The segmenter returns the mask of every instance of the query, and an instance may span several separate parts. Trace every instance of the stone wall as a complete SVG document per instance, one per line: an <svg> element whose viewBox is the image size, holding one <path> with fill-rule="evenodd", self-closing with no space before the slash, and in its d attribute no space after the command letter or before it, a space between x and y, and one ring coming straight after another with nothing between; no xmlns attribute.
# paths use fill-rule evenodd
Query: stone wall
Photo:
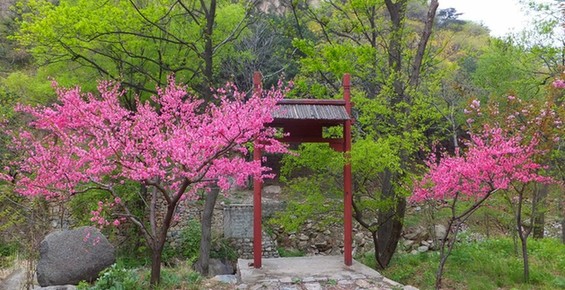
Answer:
<svg viewBox="0 0 565 290"><path fill-rule="evenodd" d="M274 229L278 244L289 250L298 251L306 255L341 255L344 251L344 247L343 224L339 223L325 224L322 216L319 220L308 220L298 231L288 233L281 228ZM374 251L374 247L370 233L362 229L357 223L353 223L353 234L352 249L353 255Z"/></svg>
<svg viewBox="0 0 565 290"><path fill-rule="evenodd" d="M224 237L230 240L230 244L236 249L240 258L249 259L253 257L253 205L249 204L232 204L230 205L225 205L223 209L223 231ZM266 258L279 257L277 246L277 242L263 231L262 240L262 256ZM264 220L270 217L276 212L283 209L284 205L278 202L262 204L262 216Z"/></svg>
<svg viewBox="0 0 565 290"><path fill-rule="evenodd" d="M229 238L242 239L249 238L253 238L253 205L241 204L236 204L232 205L224 206L223 213L223 229L224 237Z"/></svg>
<svg viewBox="0 0 565 290"><path fill-rule="evenodd" d="M253 238L229 238L230 244L237 252L239 258L246 259L253 259ZM263 232L262 239L262 258L276 258L280 257L277 245L277 241L271 238L270 236Z"/></svg>

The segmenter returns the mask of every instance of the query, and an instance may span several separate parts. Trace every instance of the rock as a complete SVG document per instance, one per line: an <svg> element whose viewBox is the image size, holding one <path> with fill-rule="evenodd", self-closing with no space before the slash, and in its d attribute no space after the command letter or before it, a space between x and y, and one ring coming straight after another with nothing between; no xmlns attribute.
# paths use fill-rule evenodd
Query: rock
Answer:
<svg viewBox="0 0 565 290"><path fill-rule="evenodd" d="M223 259L217 259L211 258L209 262L209 275L211 276L224 275L231 275L235 273L235 271L234 267L230 261Z"/></svg>
<svg viewBox="0 0 565 290"><path fill-rule="evenodd" d="M428 251L429 249L429 247L427 246L421 246L417 248L417 251L421 253L424 253Z"/></svg>
<svg viewBox="0 0 565 290"><path fill-rule="evenodd" d="M284 277L279 280L281 282L279 283L288 284L292 283L292 281L293 281L291 277Z"/></svg>
<svg viewBox="0 0 565 290"><path fill-rule="evenodd" d="M446 227L443 225L439 224L434 226L435 236L436 239L441 241L442 240L445 238L447 231Z"/></svg>
<svg viewBox="0 0 565 290"><path fill-rule="evenodd" d="M222 283L231 284L237 284L237 277L234 275L217 275L213 277L212 280L218 281Z"/></svg>
<svg viewBox="0 0 565 290"><path fill-rule="evenodd" d="M355 281L355 283L358 287L363 288L367 288L371 287L371 282L370 284L367 280L361 279L359 279Z"/></svg>
<svg viewBox="0 0 565 290"><path fill-rule="evenodd" d="M39 246L40 255L37 267L37 280L42 287L56 285L77 284L82 280L93 282L101 271L111 265L115 262L115 252L114 248L96 227L81 227L74 230L55 231L46 236Z"/></svg>
<svg viewBox="0 0 565 290"><path fill-rule="evenodd" d="M305 241L309 240L309 237L308 236L304 234L300 234L299 236L299 240L301 241Z"/></svg>
<svg viewBox="0 0 565 290"><path fill-rule="evenodd" d="M59 285L55 286L37 287L33 288L33 290L75 290L78 288L74 285Z"/></svg>
<svg viewBox="0 0 565 290"><path fill-rule="evenodd" d="M319 284L321 283L307 283L302 286L307 290L321 290L323 289L321 285Z"/></svg>
<svg viewBox="0 0 565 290"><path fill-rule="evenodd" d="M299 286L294 285L283 285L278 289L283 290L297 290L302 289L297 287ZM266 288L269 289L275 289L273 288ZM263 289L262 287L261 289Z"/></svg>
<svg viewBox="0 0 565 290"><path fill-rule="evenodd" d="M359 232L355 234L354 239L353 239L356 244L360 246L364 246L366 242L365 237L365 235L361 232Z"/></svg>
<svg viewBox="0 0 565 290"><path fill-rule="evenodd" d="M415 287L410 285L407 285L402 288L404 290L419 290L419 289Z"/></svg>
<svg viewBox="0 0 565 290"><path fill-rule="evenodd" d="M414 244L415 242L412 240L405 240L403 243L403 247L406 249L410 249Z"/></svg>
<svg viewBox="0 0 565 290"><path fill-rule="evenodd" d="M423 240L428 240L430 234L426 231L424 227L419 226L417 227L408 229L404 235L404 238L408 240L413 240L417 243L418 243Z"/></svg>
<svg viewBox="0 0 565 290"><path fill-rule="evenodd" d="M262 192L263 194L268 195L278 195L280 194L282 190L280 186L276 185L271 185L263 187Z"/></svg>

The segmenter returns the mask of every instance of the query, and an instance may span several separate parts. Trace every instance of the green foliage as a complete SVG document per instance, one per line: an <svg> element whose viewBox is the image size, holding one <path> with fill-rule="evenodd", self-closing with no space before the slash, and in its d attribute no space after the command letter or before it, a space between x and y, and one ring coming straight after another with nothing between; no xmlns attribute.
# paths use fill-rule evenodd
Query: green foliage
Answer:
<svg viewBox="0 0 565 290"><path fill-rule="evenodd" d="M189 260L191 265L193 263L198 259L201 237L201 223L197 220L190 220L186 226L182 230L180 236L180 249L181 256Z"/></svg>
<svg viewBox="0 0 565 290"><path fill-rule="evenodd" d="M229 260L230 261L236 261L238 257L237 253L229 243L227 239L221 238L217 238L212 241L212 247L210 255L210 258L225 259Z"/></svg>
<svg viewBox="0 0 565 290"><path fill-rule="evenodd" d="M502 96L514 94L526 99L541 96L540 86L546 76L537 73L542 67L542 59L530 49L521 46L510 39L505 40L498 40L492 41L487 51L478 58L476 71L472 74L475 84L484 89L492 96Z"/></svg>
<svg viewBox="0 0 565 290"><path fill-rule="evenodd" d="M281 258L282 257L300 257L305 256L304 252L294 249L288 249L281 247L280 246L277 250Z"/></svg>
<svg viewBox="0 0 565 290"><path fill-rule="evenodd" d="M103 271L93 285L91 285L83 281L78 285L78 289L85 290L105 290L109 289L116 290L145 289L149 289L149 269L142 267L134 266L129 262L119 258L117 262ZM161 278L161 283L154 289L198 289L202 278L198 273L193 271L188 264L181 264L174 268L163 268Z"/></svg>
<svg viewBox="0 0 565 290"><path fill-rule="evenodd" d="M296 231L305 221L314 217L325 216L317 221L322 227L334 223L339 222L341 218L333 213L342 211L343 189L343 165L345 160L342 154L333 150L324 144L304 144L299 147L296 155L287 155L283 157L283 166L281 170L281 180L287 182L288 201L286 210L270 221L275 224L283 225L285 231ZM394 204L394 200L382 198L379 189L379 175L386 171L397 172L404 172L400 165L400 148L407 146L401 139L393 136L389 138L380 138L376 140L369 138L359 139L352 145L351 159L354 181L354 195L358 210L368 214L373 214L380 209L391 208ZM410 175L406 175L402 182L394 185L399 195L403 196L409 194Z"/></svg>
<svg viewBox="0 0 565 290"><path fill-rule="evenodd" d="M107 237L111 240L117 240L121 243L118 249L118 255L137 257L147 257L149 252L145 244L145 240L138 227L127 222L117 227L104 227L102 230ZM92 211L97 209L99 201L110 202L114 200L108 192L100 190L89 190L85 192L74 196L66 202L66 207L70 212L75 226L88 225L92 225ZM141 187L138 182L127 181L122 184L117 184L115 187L116 192L122 197L122 201L126 204L133 215L139 216L143 216L146 209L144 201L142 199ZM107 208L102 213L107 220L113 220L117 218L113 208ZM129 237L125 240L120 240L124 236Z"/></svg>
<svg viewBox="0 0 565 290"><path fill-rule="evenodd" d="M246 31L244 21L248 8L238 2L226 1L217 1L215 15L210 15L214 24L209 36L206 31L207 15L210 7L201 7L210 4L205 2L193 2L186 9L175 0L138 2L132 1L108 1L101 3L89 0L60 0L56 5L47 0L29 0L20 2L17 10L22 16L19 32L13 37L22 45L28 47L38 64L46 66L56 79L62 78L73 81L80 81L81 87L88 83L95 86L95 80L101 76L123 82L123 85L133 87L137 93L154 92L155 86L164 84L168 75L174 73L178 79L183 79L190 86L197 89L205 81L207 87L224 82L219 80L204 79L205 68L210 68L217 77L223 61L233 50L232 39L245 35ZM205 62L208 52L213 59L212 63ZM180 15L186 15L187 11L194 17L176 17ZM62 70L51 69L60 66L67 68ZM211 43L210 48L204 44L208 39Z"/></svg>
<svg viewBox="0 0 565 290"><path fill-rule="evenodd" d="M8 257L13 255L17 252L18 246L16 243L12 242L0 242L0 257Z"/></svg>
<svg viewBox="0 0 565 290"><path fill-rule="evenodd" d="M178 258L185 259L188 264L191 265L198 260L201 240L201 223L195 219L191 219L183 229L181 230L178 242L179 246L174 248L167 244L166 245L163 252L163 261L167 262L172 260L172 258ZM226 239L220 238L213 238L211 245L210 258L227 259L231 261L237 260L237 253L230 245Z"/></svg>
<svg viewBox="0 0 565 290"><path fill-rule="evenodd" d="M13 242L7 242L0 240L0 269L10 268L13 264L14 259L19 247L19 245Z"/></svg>
<svg viewBox="0 0 565 290"><path fill-rule="evenodd" d="M342 190L342 171L344 159L341 154L332 150L327 144L302 144L297 151L297 155L287 155L283 157L280 179L288 184L286 191L288 195L286 211L277 213L276 217L268 221L273 224L282 225L286 231L295 231L307 220L315 216L325 218L318 218L317 222L323 226L336 222L340 219L335 215L328 215L328 212L341 211Z"/></svg>
<svg viewBox="0 0 565 290"><path fill-rule="evenodd" d="M137 272L137 270L124 268L117 264L113 264L112 266L104 270L100 275L93 286L89 287L83 283L80 285L79 289L100 290L122 290L133 289L146 288L147 286L140 283L139 275Z"/></svg>
<svg viewBox="0 0 565 290"><path fill-rule="evenodd" d="M563 288L562 283L565 277L565 245L554 239L529 240L529 246L531 262L531 284L523 284L523 278L521 258L514 252L514 242L508 238L501 238L469 243L458 244L454 249L447 263L444 279L444 287L458 289L464 288L469 289L558 289ZM435 272L439 257L437 251L418 254L401 254L394 257L390 268L382 272L385 276L400 283L413 285L421 289L433 289L435 281ZM367 256L360 261L374 267L374 260Z"/></svg>

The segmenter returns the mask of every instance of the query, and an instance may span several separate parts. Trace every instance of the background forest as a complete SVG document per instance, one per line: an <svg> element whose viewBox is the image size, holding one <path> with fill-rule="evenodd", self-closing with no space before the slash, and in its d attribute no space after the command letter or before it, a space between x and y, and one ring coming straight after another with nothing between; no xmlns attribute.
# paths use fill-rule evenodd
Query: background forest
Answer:
<svg viewBox="0 0 565 290"><path fill-rule="evenodd" d="M537 19L526 30L500 38L491 37L486 26L459 19L461 14L453 8L438 9L439 0L353 0L349 1L261 0L127 0L113 1L77 0L0 0L0 121L5 131L16 131L24 127L31 117L15 109L17 104L44 106L60 103L51 81L63 87L80 86L83 91L96 91L99 80L117 81L127 92L120 97L120 105L133 112L139 111L137 99L161 106L152 96L169 83L170 75L205 102L214 102L213 89L232 81L245 95L253 92L252 72L261 71L265 89L278 84L279 80L294 82L286 98L342 98L342 74L351 73L353 109L353 146L350 159L354 181L353 203L355 226L371 236L372 251L357 254L356 259L379 270L393 280L423 288L471 289L565 289L565 128L565 70L565 11L557 0L543 3L520 1ZM306 224L319 219L321 227L331 227L340 221L334 212L342 212L342 176L343 156L322 145L305 144L290 148L299 154L278 157L277 178L271 183L282 185L287 209L268 222L277 235L300 231ZM70 215L76 226L89 224L98 201L108 197L99 191L54 201L42 197L28 198L15 193L13 183L0 180L0 268L10 268L19 256L32 270L38 244L51 229L69 226L51 223L50 209L55 203L61 216ZM470 165L474 153L492 149L500 138L517 151L499 153L506 158L518 151L536 166L536 178L520 178L512 174L524 168L525 161L495 176L510 182L504 186L478 171L456 182L477 186L463 198L459 195L467 189L440 192L435 172L445 181L456 167L440 172L443 162ZM174 270L173 258L197 262L196 273L165 272L160 281L163 287L199 287L208 270L202 255L234 256L219 239L201 239L212 234L197 221L186 226L184 248L163 250L164 264ZM130 268L148 266L155 249L145 245L138 228L126 225L105 229L110 237L124 235L132 238L118 245L119 261L110 271L118 282L145 288L127 279ZM443 237L433 237L432 251L409 251L404 236L415 228L435 229L439 224L448 227ZM134 214L142 216L146 211L144 200L152 195L147 185L128 181L118 188ZM9 134L0 135L0 173L16 178L19 172L9 166L23 154L12 148ZM210 220L219 192L203 193L196 204ZM302 256L303 252L280 248L281 254ZM495 156L492 152L475 164L476 169ZM201 242L215 243L206 250L200 247ZM340 135L332 127L323 134ZM495 166L483 170L500 172ZM170 278L181 274L180 282Z"/></svg>

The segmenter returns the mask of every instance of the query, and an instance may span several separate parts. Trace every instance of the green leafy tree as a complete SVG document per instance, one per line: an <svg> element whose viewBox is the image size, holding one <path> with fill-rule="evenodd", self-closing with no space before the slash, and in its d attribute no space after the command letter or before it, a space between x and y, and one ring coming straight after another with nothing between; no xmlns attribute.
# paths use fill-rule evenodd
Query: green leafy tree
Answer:
<svg viewBox="0 0 565 290"><path fill-rule="evenodd" d="M358 162L356 171L353 197L354 203L354 218L364 227L372 233L375 244L377 265L382 268L388 265L399 240L406 208L406 197L409 193L411 175L417 171L418 155L420 147L428 142L428 137L438 125L439 114L431 109L431 92L437 90L431 84L435 72L433 54L435 48L429 46L438 2L433 0L427 5L414 1L328 1L321 3L319 9L300 2L305 7L295 26L302 31L294 41L302 56L300 60L300 72L296 79L295 95L323 98L341 95L339 82L343 73L351 73L355 90L353 94L355 125L352 162ZM307 37L305 31L313 33L315 37Z"/></svg>
<svg viewBox="0 0 565 290"><path fill-rule="evenodd" d="M218 0L206 1L187 0L181 1L108 1L102 2L90 0L69 1L63 0L55 4L45 0L30 0L22 2L19 7L23 18L20 24L20 29L15 38L30 51L39 66L49 66L59 63L72 66L71 74L84 74L82 81L90 80L93 84L100 77L119 81L126 86L132 88L134 94L155 94L155 85L160 86L166 83L167 76L173 74L184 81L194 90L209 98L211 94L209 88L225 81L218 78L218 73L223 61L233 50L233 41L245 33L252 6L248 3Z"/></svg>

